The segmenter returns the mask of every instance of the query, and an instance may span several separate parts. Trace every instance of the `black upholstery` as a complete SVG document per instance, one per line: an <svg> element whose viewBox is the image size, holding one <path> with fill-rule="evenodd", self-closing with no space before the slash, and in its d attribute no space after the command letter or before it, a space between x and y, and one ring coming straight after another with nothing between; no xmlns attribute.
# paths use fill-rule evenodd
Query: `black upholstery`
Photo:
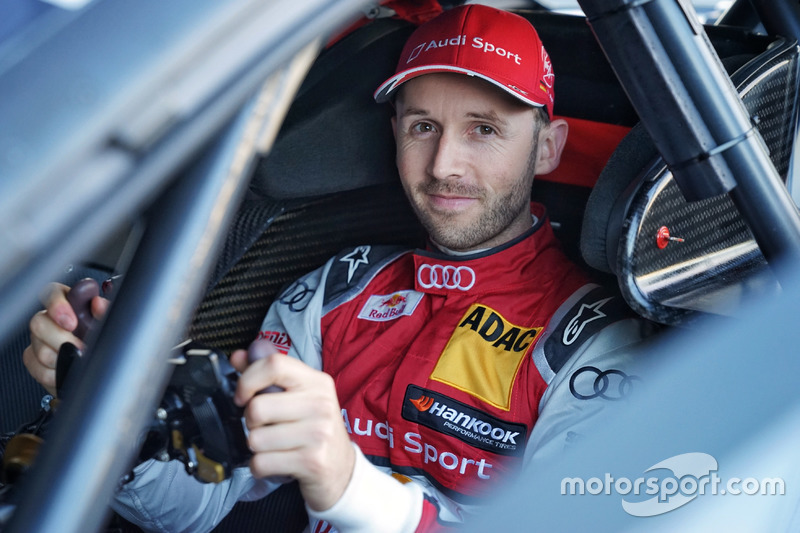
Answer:
<svg viewBox="0 0 800 533"><path fill-rule="evenodd" d="M306 198L374 185L396 183L397 175L394 163L393 140L390 124L391 106L376 105L372 97L373 91L393 72L403 44L413 29L412 25L401 20L379 19L345 37L321 55L302 86L285 120L271 153L257 167L252 186L254 191L274 199Z"/></svg>
<svg viewBox="0 0 800 533"><path fill-rule="evenodd" d="M619 226L623 221L616 215L625 209L624 205L617 205L626 200L625 192L658 157L658 153L647 132L641 125L636 125L620 143L605 167L587 202L583 219L580 240L580 246L583 258L589 266L602 272L614 273L617 248L612 236L612 242L607 241L609 235L619 235Z"/></svg>
<svg viewBox="0 0 800 533"><path fill-rule="evenodd" d="M296 203L274 221L208 293L199 307L191 329L191 337L228 352L245 347L256 337L262 319L279 289L285 285L319 266L341 249L365 243L378 244L401 244L411 247L424 245L424 234L404 196L398 182L349 191Z"/></svg>

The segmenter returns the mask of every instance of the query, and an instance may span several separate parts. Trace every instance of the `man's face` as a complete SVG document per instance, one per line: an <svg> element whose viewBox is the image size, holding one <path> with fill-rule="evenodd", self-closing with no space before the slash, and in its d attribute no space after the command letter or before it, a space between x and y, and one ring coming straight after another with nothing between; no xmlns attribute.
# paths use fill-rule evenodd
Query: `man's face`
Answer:
<svg viewBox="0 0 800 533"><path fill-rule="evenodd" d="M531 227L530 194L534 175L539 127L534 110L514 101L486 82L458 74L437 73L424 75L406 82L401 88L396 101L397 114L394 125L397 148L397 164L404 189L418 217L435 243L457 251L467 251L495 246L513 239Z"/></svg>

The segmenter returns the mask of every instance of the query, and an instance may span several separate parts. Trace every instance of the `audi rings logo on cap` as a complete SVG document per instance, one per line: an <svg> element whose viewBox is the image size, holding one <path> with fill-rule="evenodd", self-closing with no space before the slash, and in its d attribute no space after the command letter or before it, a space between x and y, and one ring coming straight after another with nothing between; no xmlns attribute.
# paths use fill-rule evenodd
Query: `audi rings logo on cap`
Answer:
<svg viewBox="0 0 800 533"><path fill-rule="evenodd" d="M596 398L602 398L608 400L620 400L626 397L631 391L633 381L642 381L638 376L629 376L623 371L614 369L602 371L594 366L585 366L574 372L570 378L569 384L570 390L574 397L580 400L588 400ZM576 385L578 378L585 374L584 378Z"/></svg>
<svg viewBox="0 0 800 533"><path fill-rule="evenodd" d="M442 289L457 289L463 291L467 291L473 287L476 280L476 276L474 270L466 266L441 265L422 264L417 271L417 281L422 288L429 289L433 288Z"/></svg>

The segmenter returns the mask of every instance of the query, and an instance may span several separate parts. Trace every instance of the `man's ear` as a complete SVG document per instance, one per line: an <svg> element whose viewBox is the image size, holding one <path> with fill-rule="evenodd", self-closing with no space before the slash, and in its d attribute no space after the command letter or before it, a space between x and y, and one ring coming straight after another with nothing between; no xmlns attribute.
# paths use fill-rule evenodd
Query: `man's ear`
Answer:
<svg viewBox="0 0 800 533"><path fill-rule="evenodd" d="M568 125L566 121L562 119L556 119L551 121L549 125L543 127L539 133L538 150L535 172L536 175L541 175L549 173L556 169L560 162L561 155L565 146L568 133Z"/></svg>

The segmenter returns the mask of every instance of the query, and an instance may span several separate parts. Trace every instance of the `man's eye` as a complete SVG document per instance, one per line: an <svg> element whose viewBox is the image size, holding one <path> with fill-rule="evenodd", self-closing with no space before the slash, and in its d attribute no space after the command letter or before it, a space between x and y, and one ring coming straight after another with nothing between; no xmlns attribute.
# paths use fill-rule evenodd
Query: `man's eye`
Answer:
<svg viewBox="0 0 800 533"><path fill-rule="evenodd" d="M419 133L429 133L434 131L434 128L432 124L424 122L415 124L412 128L413 130Z"/></svg>
<svg viewBox="0 0 800 533"><path fill-rule="evenodd" d="M486 125L479 125L476 130L479 134L484 135L491 135L495 133L495 129L493 127Z"/></svg>

